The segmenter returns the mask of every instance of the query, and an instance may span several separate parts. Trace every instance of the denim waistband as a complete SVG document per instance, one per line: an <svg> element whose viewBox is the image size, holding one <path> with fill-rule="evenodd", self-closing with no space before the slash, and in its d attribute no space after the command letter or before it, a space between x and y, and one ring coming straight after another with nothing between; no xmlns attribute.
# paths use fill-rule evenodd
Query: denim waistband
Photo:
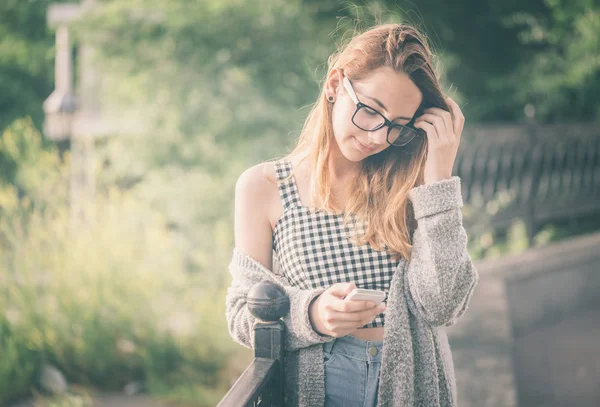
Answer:
<svg viewBox="0 0 600 407"><path fill-rule="evenodd" d="M335 339L327 343L323 344L323 351L329 353L338 353L354 359L362 361L379 362L381 361L381 355L383 347L383 341L379 340L369 341L358 338L351 335L346 335Z"/></svg>

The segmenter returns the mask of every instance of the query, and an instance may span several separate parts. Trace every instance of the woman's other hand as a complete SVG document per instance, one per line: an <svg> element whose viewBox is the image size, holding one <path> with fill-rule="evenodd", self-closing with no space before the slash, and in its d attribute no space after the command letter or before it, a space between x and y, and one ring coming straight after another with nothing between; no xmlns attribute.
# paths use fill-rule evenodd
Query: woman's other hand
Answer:
<svg viewBox="0 0 600 407"><path fill-rule="evenodd" d="M376 306L374 302L359 300L345 300L344 297L350 293L356 286L354 282L348 283L338 283L331 286L314 300L309 307L309 317L314 329L320 334L338 337L342 337L351 333L357 329L370 322L379 314L385 310L385 305L381 304Z"/></svg>

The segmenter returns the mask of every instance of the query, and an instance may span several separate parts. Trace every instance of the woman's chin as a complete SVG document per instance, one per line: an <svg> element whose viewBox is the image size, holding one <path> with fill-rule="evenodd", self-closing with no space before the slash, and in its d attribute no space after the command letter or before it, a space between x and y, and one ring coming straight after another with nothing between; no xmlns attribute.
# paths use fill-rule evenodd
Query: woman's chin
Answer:
<svg viewBox="0 0 600 407"><path fill-rule="evenodd" d="M354 162L360 162L369 156L370 154L362 151L356 147L355 141L353 136L348 137L343 144L338 142L338 152L340 152L343 157L349 161Z"/></svg>
<svg viewBox="0 0 600 407"><path fill-rule="evenodd" d="M350 161L359 162L366 158L369 154L357 149L356 144L351 136L345 144L343 151L343 155Z"/></svg>
<svg viewBox="0 0 600 407"><path fill-rule="evenodd" d="M359 162L365 159L368 155L359 151L351 150L343 152L344 157L348 160L354 162Z"/></svg>

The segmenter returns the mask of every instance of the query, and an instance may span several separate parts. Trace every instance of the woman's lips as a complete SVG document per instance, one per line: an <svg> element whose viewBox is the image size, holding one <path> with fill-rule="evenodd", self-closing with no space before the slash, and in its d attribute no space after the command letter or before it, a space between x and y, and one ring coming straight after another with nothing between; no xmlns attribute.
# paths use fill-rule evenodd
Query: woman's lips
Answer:
<svg viewBox="0 0 600 407"><path fill-rule="evenodd" d="M364 145L358 141L359 140L355 137L353 137L356 145L360 150L366 153L368 153L373 151L375 150L374 146L373 148L369 148Z"/></svg>

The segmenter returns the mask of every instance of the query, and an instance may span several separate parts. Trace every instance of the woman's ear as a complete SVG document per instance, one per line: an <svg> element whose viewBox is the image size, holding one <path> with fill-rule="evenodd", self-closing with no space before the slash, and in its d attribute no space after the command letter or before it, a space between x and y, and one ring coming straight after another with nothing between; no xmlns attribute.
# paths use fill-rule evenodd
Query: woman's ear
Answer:
<svg viewBox="0 0 600 407"><path fill-rule="evenodd" d="M333 68L329 73L326 80L325 88L326 98L330 101L332 101L330 98L333 97L333 101L337 99L339 90L339 86L340 86L342 82L342 78L343 78L341 69L337 68Z"/></svg>

